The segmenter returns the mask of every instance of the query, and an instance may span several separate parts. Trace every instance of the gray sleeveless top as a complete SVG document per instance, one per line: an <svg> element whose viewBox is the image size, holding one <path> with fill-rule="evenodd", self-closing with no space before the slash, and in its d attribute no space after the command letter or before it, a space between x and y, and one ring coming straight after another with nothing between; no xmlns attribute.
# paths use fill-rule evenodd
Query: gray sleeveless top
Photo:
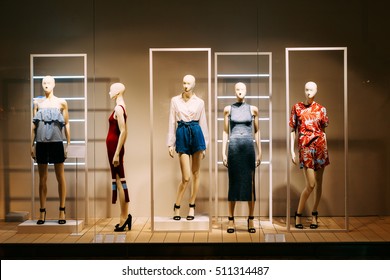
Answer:
<svg viewBox="0 0 390 280"><path fill-rule="evenodd" d="M230 121L230 127L231 131L230 134L231 134L230 138L239 137L248 137L253 138L252 129L252 116L251 112L250 105L246 103L240 103L238 102L232 105L231 104Z"/></svg>
<svg viewBox="0 0 390 280"><path fill-rule="evenodd" d="M63 140L62 128L64 127L65 123L64 118L59 108L43 108L39 109L33 119L33 122L36 126L36 142L62 142Z"/></svg>

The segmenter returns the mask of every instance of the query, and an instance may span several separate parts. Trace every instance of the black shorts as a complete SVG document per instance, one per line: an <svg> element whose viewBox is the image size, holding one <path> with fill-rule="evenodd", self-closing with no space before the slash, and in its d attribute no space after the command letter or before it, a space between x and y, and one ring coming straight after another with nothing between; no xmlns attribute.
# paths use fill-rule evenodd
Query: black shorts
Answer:
<svg viewBox="0 0 390 280"><path fill-rule="evenodd" d="M37 142L36 145L36 161L38 164L59 163L63 163L65 160L65 154L64 149L63 142Z"/></svg>

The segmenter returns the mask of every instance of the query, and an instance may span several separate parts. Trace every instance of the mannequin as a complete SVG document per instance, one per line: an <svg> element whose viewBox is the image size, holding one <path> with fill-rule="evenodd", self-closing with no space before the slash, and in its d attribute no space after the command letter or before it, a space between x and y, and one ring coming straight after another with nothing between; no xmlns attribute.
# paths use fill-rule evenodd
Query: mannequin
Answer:
<svg viewBox="0 0 390 280"><path fill-rule="evenodd" d="M305 189L301 192L298 208L295 214L295 227L302 230L304 227L301 221L302 214L307 200L315 187L316 189L315 200L312 211L312 220L310 226L311 230L318 228L318 206L321 198L323 174L326 166L330 163L329 160L325 130L328 125L328 118L325 107L315 102L314 99L317 93L317 85L313 82L307 82L305 85L305 101L297 103L292 107L289 124L291 128L291 134L290 153L292 161L296 166L297 161L294 149L295 144L296 134L298 132L299 163L304 175L306 183Z"/></svg>
<svg viewBox="0 0 390 280"><path fill-rule="evenodd" d="M123 160L124 154L124 146L127 136L127 132L126 121L127 117L126 112L126 107L123 96L126 87L120 83L115 83L111 85L109 95L112 100L115 100L116 105L109 119L109 129L106 141L107 150L110 167L112 178L112 204L115 204L119 192L120 210L121 210L120 217L120 222L115 227L114 231L125 231L126 225L130 231L131 230L132 222L132 216L128 213L129 199L128 191L124 171L124 164Z"/></svg>
<svg viewBox="0 0 390 280"><path fill-rule="evenodd" d="M31 156L38 163L39 181L40 215L37 224L41 225L45 223L46 217L47 178L48 176L48 163L53 163L58 184L58 190L60 203L59 208L59 215L58 224L66 224L65 214L66 190L66 183L64 173L64 164L67 154L67 148L70 143L70 128L67 102L64 99L54 96L55 79L50 76L45 76L42 81L42 85L45 96L39 100L35 99L33 106L33 121L31 133ZM66 128L64 130L67 144L64 150L62 128Z"/></svg>
<svg viewBox="0 0 390 280"><path fill-rule="evenodd" d="M195 77L191 75L186 75L183 79L183 87L184 91L171 99L169 121L169 127L167 143L169 155L173 158L175 151L178 152L182 178L178 188L176 200L174 206L174 220L181 220L180 207L182 198L192 176L192 186L189 204L190 209L186 220L193 220L195 217L195 201L199 187L200 177L199 178L201 160L205 157L205 152L208 142L208 131L206 118L204 101L195 95L193 91L195 84Z"/></svg>
<svg viewBox="0 0 390 280"><path fill-rule="evenodd" d="M254 220L255 192L255 168L260 165L262 153L260 138L261 140L258 117L259 113L257 107L249 105L245 103L246 89L246 85L238 82L235 86L235 93L237 102L224 108L224 125L222 150L223 164L228 168L229 178L229 190L228 194L229 212L227 233L235 233L234 218L234 213L236 201L248 201L249 216L247 222L249 233L255 233ZM252 143L255 139L255 145ZM229 152L226 153L227 147Z"/></svg>

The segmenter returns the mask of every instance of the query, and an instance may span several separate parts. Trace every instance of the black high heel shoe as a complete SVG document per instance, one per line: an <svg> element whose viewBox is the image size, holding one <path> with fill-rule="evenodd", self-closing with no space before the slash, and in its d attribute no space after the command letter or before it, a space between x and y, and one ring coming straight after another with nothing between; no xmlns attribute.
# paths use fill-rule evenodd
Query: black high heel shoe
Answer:
<svg viewBox="0 0 390 280"><path fill-rule="evenodd" d="M318 228L318 220L317 222L318 216L318 211L313 211L312 214L313 217L314 215L315 219L315 223L312 222L310 225L311 230L312 229L314 229Z"/></svg>
<svg viewBox="0 0 390 280"><path fill-rule="evenodd" d="M227 232L228 233L234 233L235 232L235 228L233 227L229 227L228 225ZM234 217L228 217L229 222L230 221L233 221L234 224Z"/></svg>
<svg viewBox="0 0 390 280"><path fill-rule="evenodd" d="M195 216L189 215L185 218L188 220L194 220ZM196 205L194 204L189 204L190 209L191 208L194 208L194 210Z"/></svg>
<svg viewBox="0 0 390 280"><path fill-rule="evenodd" d="M66 224L66 220L64 219L59 219L58 222L58 224ZM65 210L65 207L59 207L59 210L60 212L63 211L65 216L66 213Z"/></svg>
<svg viewBox="0 0 390 280"><path fill-rule="evenodd" d="M181 218L181 216L179 215L174 215L173 219L176 220L180 220ZM179 206L175 204L174 205L174 209L173 209L175 213L176 209L180 209L180 204Z"/></svg>
<svg viewBox="0 0 390 280"><path fill-rule="evenodd" d="M38 225L41 225L45 223L46 215L46 209L44 208L40 208L40 213L44 213L44 218L43 220L39 219L37 222Z"/></svg>
<svg viewBox="0 0 390 280"><path fill-rule="evenodd" d="M116 225L114 231L116 232L120 232L125 231L126 226L128 226L128 230L131 230L132 224L132 215L130 214L128 214L128 218L127 219L122 226L119 226L119 224Z"/></svg>
<svg viewBox="0 0 390 280"><path fill-rule="evenodd" d="M297 225L297 217L302 217L302 214L297 214L299 213L295 212L295 228L302 229L303 229L303 225L302 223L298 223Z"/></svg>
<svg viewBox="0 0 390 280"><path fill-rule="evenodd" d="M249 222L250 220L254 220L254 216L249 216L247 220L248 232L251 233L256 233L256 230L254 226L250 227L249 226Z"/></svg>

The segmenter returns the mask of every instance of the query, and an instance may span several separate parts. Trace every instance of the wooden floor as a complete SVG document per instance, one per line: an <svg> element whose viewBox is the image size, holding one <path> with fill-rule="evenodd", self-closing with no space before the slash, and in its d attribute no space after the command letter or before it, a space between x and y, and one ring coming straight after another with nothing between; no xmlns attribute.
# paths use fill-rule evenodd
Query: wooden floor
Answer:
<svg viewBox="0 0 390 280"><path fill-rule="evenodd" d="M309 221L307 221L307 227L303 230L299 230L292 227L288 233L284 218L275 218L272 224L267 220L262 218L255 223L257 229L256 233L251 234L247 232L246 221L245 219L236 218L236 232L232 234L226 233L227 223L227 219L219 218L213 222L211 232L151 232L150 218L138 217L133 219L132 231L122 232L113 232L117 219L100 219L95 224L85 225L84 229L77 234L64 234L60 233L56 234L51 233L43 234L21 234L17 232L17 222L0 222L0 243L112 243L116 242L137 243L202 243L249 242L256 243L270 241L266 240L267 234L273 235L276 234L283 234L286 242L378 242L385 241L390 242L390 217L386 217L371 216L369 217L349 217L349 230L345 232L344 217L323 217L319 218L319 229L313 230L308 228Z"/></svg>
<svg viewBox="0 0 390 280"><path fill-rule="evenodd" d="M100 244L153 245L159 246L170 244L202 245L210 245L206 248L216 248L212 245L222 248L234 245L243 250L248 247L238 247L241 244L247 246L263 245L270 244L269 240L274 241L271 237L278 236L280 242L286 244L299 244L300 248L306 249L309 244L314 244L326 248L332 248L326 245L341 244L345 246L349 244L370 246L372 244L379 244L379 248L387 248L390 243L390 217L371 216L367 217L349 217L349 229L345 231L345 219L341 217L319 217L319 229L308 229L309 221L305 221L305 230L296 229L292 226L290 231L286 230L285 218L274 218L273 224L264 218L256 220L256 233L248 233L245 219L236 218L236 232L232 234L226 233L227 223L227 218L220 218L213 220L211 232L152 232L150 218L140 217L133 218L132 231L118 232L112 231L118 219L101 219L92 224L85 225L84 229L77 234L61 233L33 233L29 234L17 232L18 222L0 222L0 248L8 248L3 255L10 251L11 245L15 248L24 249L29 246L44 244L66 244L74 246L84 244L96 245ZM384 258L390 257L389 253ZM274 244L279 242L270 242Z"/></svg>

